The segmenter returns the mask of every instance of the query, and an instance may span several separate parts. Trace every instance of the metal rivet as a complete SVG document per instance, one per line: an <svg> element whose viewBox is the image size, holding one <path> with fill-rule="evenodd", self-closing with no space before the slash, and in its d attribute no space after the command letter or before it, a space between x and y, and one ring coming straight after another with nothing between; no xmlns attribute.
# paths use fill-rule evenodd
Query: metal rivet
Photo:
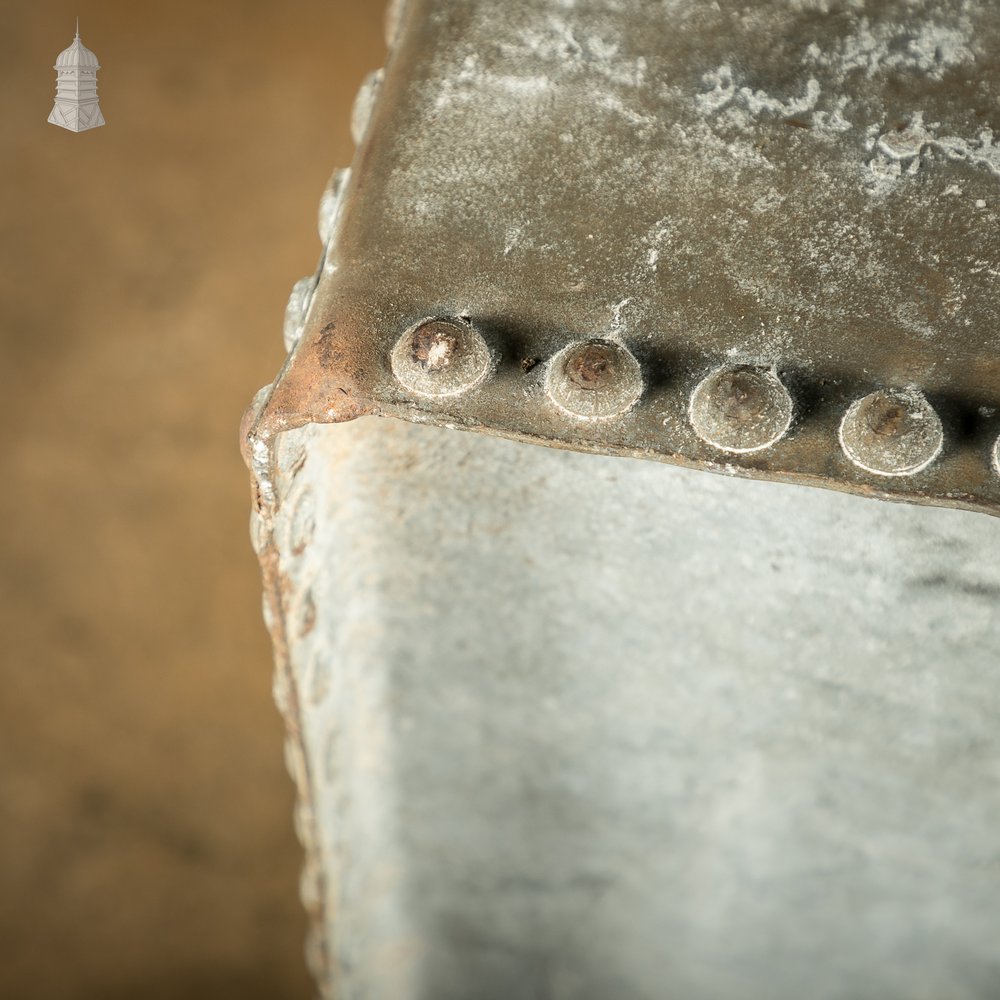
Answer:
<svg viewBox="0 0 1000 1000"><path fill-rule="evenodd" d="M286 351L291 351L296 345L301 337L303 325L312 298L315 282L314 277L305 277L296 282L291 292L286 308L283 327L283 340Z"/></svg>
<svg viewBox="0 0 1000 1000"><path fill-rule="evenodd" d="M606 419L622 414L636 402L642 393L643 383L640 367L633 355L621 345L609 340L595 339L573 343L559 351L550 361L546 372L545 387L548 396L557 405L571 415L588 419Z"/></svg>
<svg viewBox="0 0 1000 1000"><path fill-rule="evenodd" d="M943 430L941 421L922 393L914 389L877 391L853 403L842 420L839 433L840 443L847 457L861 469L883 476L911 475L927 467L939 454L943 445Z"/></svg>
<svg viewBox="0 0 1000 1000"><path fill-rule="evenodd" d="M384 70L380 68L368 73L359 89L352 108L350 124L351 135L355 145L360 145L369 124L384 74Z"/></svg>
<svg viewBox="0 0 1000 1000"><path fill-rule="evenodd" d="M694 430L703 441L721 450L734 453L750 453L770 447L783 437L791 424L793 409L791 396L776 374L769 370L750 366L726 366L711 373L696 387L690 399L689 418Z"/></svg>
<svg viewBox="0 0 1000 1000"><path fill-rule="evenodd" d="M321 197L317 213L318 231L321 242L325 246L333 234L343 204L345 191L351 175L350 167L334 170Z"/></svg>
<svg viewBox="0 0 1000 1000"><path fill-rule="evenodd" d="M482 335L467 321L456 319L427 319L408 330L400 337L392 351L390 361L393 373L402 385L416 394L434 397L452 396L465 392L482 382L493 368L493 357Z"/></svg>

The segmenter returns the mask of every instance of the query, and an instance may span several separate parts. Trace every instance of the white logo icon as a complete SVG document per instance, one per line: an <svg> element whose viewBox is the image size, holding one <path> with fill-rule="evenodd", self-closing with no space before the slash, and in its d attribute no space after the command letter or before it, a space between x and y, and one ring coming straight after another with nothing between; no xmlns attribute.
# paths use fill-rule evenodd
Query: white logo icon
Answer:
<svg viewBox="0 0 1000 1000"><path fill-rule="evenodd" d="M54 67L57 73L57 91L54 106L47 122L78 132L104 125L105 121L98 104L97 87L97 72L100 66L96 55L84 46L79 35L79 19L74 42L58 56Z"/></svg>

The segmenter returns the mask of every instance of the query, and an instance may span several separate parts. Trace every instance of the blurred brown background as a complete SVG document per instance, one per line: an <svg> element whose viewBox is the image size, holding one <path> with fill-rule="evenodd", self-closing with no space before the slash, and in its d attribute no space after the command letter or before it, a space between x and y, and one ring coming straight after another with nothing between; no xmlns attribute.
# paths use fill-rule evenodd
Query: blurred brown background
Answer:
<svg viewBox="0 0 1000 1000"><path fill-rule="evenodd" d="M304 919L296 896L300 851L291 828L292 787L282 764L282 726L270 697L270 648L260 617L260 581L247 533L249 490L236 445L239 416L255 390L278 372L284 304L294 280L312 271L319 253L314 214L331 168L350 163L349 109L364 73L383 63L382 0L196 0L41 2L2 0L0 30L0 260L3 489L0 493L0 623L4 635L0 697L0 998L309 997L311 990L302 959ZM54 57L72 41L77 13L83 40L100 58L99 91L107 126L77 135L46 123L55 91Z"/></svg>

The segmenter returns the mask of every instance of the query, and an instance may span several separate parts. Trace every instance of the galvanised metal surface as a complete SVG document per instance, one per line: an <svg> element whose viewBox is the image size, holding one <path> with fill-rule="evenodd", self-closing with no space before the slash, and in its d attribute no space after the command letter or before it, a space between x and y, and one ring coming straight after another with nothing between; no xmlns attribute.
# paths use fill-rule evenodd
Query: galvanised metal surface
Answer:
<svg viewBox="0 0 1000 1000"><path fill-rule="evenodd" d="M288 761L301 793L295 822L307 851L302 893L314 922L310 962L325 998L581 998L993 1000L1000 984L1000 670L998 522L975 512L1000 511L1000 200L1000 7L988 0L790 0L753 3L411 0L390 13L390 62L364 83L351 123L360 146L352 169L335 173L320 203L321 266L294 288L285 323L289 362L246 412L242 438L254 481L253 529L277 660L275 695L289 725ZM913 503L892 507L791 482ZM391 415L431 427L353 417Z"/></svg>
<svg viewBox="0 0 1000 1000"><path fill-rule="evenodd" d="M990 0L767 0L758 3L564 0L411 0L402 9L387 70L372 76L359 96L354 124L360 145L354 167L324 199L325 256L312 287L301 285L290 320L291 359L251 427L261 441L285 427L384 414L582 450L653 458L735 475L788 480L895 499L998 511L1000 478L994 455L1000 425L1000 5ZM393 351L424 320L466 323L489 356L478 379L443 395L415 387L392 365ZM569 383L560 350L613 341L621 357L593 383L571 389L585 405L567 410L558 383ZM746 434L770 405L725 375L732 366L764 374L787 393L792 416L775 424L779 433ZM846 444L840 425L853 404L874 392L888 395L866 411L873 454L894 453L886 468ZM707 433L691 412L693 394L709 378L703 399L731 433ZM942 428L938 447L927 450L925 415Z"/></svg>
<svg viewBox="0 0 1000 1000"><path fill-rule="evenodd" d="M715 477L647 462L579 454L399 422L365 419L341 426L311 425L278 437L277 512L257 537L269 573L268 608L279 660L276 693L290 723L289 760L303 792L296 823L308 850L302 892L316 922L311 956L324 995L342 1000L511 1000L631 1000L672 997L688 1000L995 1000L1000 982L1000 745L999 520L965 512L876 503L827 491Z"/></svg>

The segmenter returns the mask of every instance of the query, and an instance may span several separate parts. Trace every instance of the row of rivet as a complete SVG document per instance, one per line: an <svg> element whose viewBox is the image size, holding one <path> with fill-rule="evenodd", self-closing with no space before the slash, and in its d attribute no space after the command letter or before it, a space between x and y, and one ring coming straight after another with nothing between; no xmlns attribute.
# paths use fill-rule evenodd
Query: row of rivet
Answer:
<svg viewBox="0 0 1000 1000"><path fill-rule="evenodd" d="M696 434L706 443L727 453L753 453L770 447L783 438L791 426L794 406L790 393L772 368L730 364L714 371L699 383L691 397L687 416ZM930 465L942 451L944 436L940 419L921 392L909 388L877 391L851 404L840 423L839 440L845 455L860 469L883 476L913 475ZM481 334L465 319L424 319L398 339L390 358L393 373L401 385L417 395L443 397L464 393L485 381L497 362ZM571 416L592 420L614 418L628 411L642 395L643 381L638 361L623 345L609 339L593 339L571 343L550 359L545 376L545 390L550 401ZM1000 472L1000 439L993 451L993 463Z"/></svg>

